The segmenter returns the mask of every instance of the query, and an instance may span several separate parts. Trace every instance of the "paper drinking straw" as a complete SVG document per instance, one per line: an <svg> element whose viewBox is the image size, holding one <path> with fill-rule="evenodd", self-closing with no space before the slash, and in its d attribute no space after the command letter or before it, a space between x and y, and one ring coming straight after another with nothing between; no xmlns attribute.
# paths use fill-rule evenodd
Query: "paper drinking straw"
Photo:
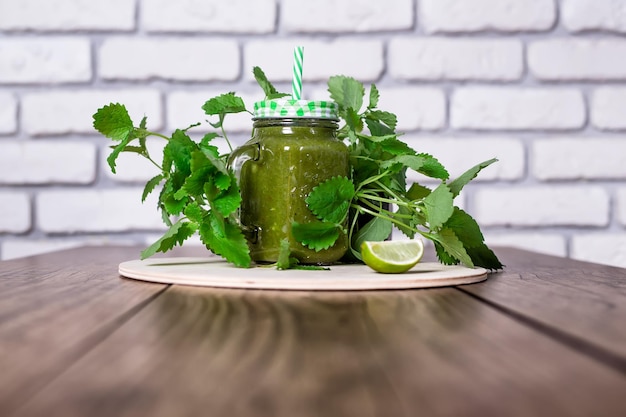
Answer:
<svg viewBox="0 0 626 417"><path fill-rule="evenodd" d="M292 99L297 100L301 100L302 94L302 81L303 59L303 46L298 46L294 48L293 76L292 81Z"/></svg>

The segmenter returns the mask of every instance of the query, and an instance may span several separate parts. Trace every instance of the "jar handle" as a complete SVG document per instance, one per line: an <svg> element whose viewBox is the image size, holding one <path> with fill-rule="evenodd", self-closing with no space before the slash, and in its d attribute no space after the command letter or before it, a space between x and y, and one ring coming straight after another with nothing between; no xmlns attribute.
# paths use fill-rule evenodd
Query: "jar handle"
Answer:
<svg viewBox="0 0 626 417"><path fill-rule="evenodd" d="M260 157L260 144L257 142L243 145L232 152L227 163L227 168L232 171L238 185L240 186L241 173L244 164L248 161L258 161ZM254 226L249 226L241 224L241 213L239 208L235 214L235 220L245 233L250 234L249 238L254 240L254 236L256 236L257 228Z"/></svg>

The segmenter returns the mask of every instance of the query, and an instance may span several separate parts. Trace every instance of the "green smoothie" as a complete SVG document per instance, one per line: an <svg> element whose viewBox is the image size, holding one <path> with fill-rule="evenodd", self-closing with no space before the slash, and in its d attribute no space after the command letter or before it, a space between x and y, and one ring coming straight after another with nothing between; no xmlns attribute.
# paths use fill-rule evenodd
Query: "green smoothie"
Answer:
<svg viewBox="0 0 626 417"><path fill-rule="evenodd" d="M336 176L349 176L349 156L347 147L335 137L337 126L334 120L306 118L268 118L255 120L253 138L232 154L234 158L247 154L246 161L241 165L240 184L242 199L240 223L248 230L252 260L263 262L275 262L278 257L281 240L288 239L292 255L302 263L311 264L327 264L339 260L348 248L347 236L343 234L331 248L317 252L307 248L296 241L291 234L292 222L306 223L318 221L308 208L305 201L311 190L322 182Z"/></svg>

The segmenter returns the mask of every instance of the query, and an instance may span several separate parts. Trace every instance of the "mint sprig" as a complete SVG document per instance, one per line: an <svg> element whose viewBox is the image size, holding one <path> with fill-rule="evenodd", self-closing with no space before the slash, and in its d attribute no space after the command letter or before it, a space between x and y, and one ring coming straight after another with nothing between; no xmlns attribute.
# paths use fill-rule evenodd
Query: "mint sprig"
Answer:
<svg viewBox="0 0 626 417"><path fill-rule="evenodd" d="M141 253L142 260L159 252L165 252L184 242L198 232L201 240L209 250L237 266L250 267L251 261L246 238L238 223L235 215L241 203L240 191L232 174L227 167L228 154L222 155L210 142L221 135L215 132L207 134L198 142L192 140L186 130L177 129L169 136L146 130L146 117L136 127L125 108L122 104L112 103L98 110L93 116L95 129L107 137L120 142L113 149L107 160L112 171L116 171L116 160L122 152L136 153L150 160L161 171L146 183L142 196L142 201L159 187L158 208L168 229L163 236ZM226 114L246 111L243 100L231 92L208 100L203 107L208 116L217 116L218 120L210 125L221 129L222 137L230 145L222 126ZM167 140L163 153L163 158L160 163L152 159L146 147L146 139L149 135Z"/></svg>
<svg viewBox="0 0 626 417"><path fill-rule="evenodd" d="M464 264L471 267L480 266L490 269L499 269L503 266L493 252L485 245L483 236L478 225L471 216L454 205L454 199L467 184L482 170L497 160L491 159L472 167L458 178L450 181L447 169L432 155L417 152L400 140L396 131L397 119L394 114L377 109L380 93L374 84L369 89L369 102L364 109L365 91L363 84L351 77L337 76L329 78L328 89L331 97L339 106L339 114L344 123L339 130L339 138L348 141L351 155L352 178L340 180L333 178L314 188L307 199L308 207L327 227L307 228L306 233L302 232L303 225L297 225L294 237L311 248L330 246L333 232L342 230L337 223L349 214L350 224L347 232L353 257L360 258L359 249L362 242L368 240L384 240L389 237L394 226L411 239L418 234L433 241L440 261L445 264ZM438 185L433 189L417 183L407 184L407 174L408 169L439 181ZM340 192L349 182L353 183L350 194Z"/></svg>

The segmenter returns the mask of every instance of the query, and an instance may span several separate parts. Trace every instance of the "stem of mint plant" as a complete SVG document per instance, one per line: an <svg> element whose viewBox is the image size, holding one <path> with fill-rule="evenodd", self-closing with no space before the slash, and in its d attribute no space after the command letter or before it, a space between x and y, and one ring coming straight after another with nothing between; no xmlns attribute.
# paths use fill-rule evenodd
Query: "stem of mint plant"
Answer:
<svg viewBox="0 0 626 417"><path fill-rule="evenodd" d="M360 212L368 214L391 222L394 224L415 232L422 233L417 229L413 228L393 218L381 213L385 212L391 214L393 214L386 210L376 211L371 210L361 205L357 204L351 204L351 207Z"/></svg>
<svg viewBox="0 0 626 417"><path fill-rule="evenodd" d="M223 120L220 126L220 128L222 135L222 136L225 140L228 146L231 153L233 152L233 148L228 138L225 130L223 126Z"/></svg>

